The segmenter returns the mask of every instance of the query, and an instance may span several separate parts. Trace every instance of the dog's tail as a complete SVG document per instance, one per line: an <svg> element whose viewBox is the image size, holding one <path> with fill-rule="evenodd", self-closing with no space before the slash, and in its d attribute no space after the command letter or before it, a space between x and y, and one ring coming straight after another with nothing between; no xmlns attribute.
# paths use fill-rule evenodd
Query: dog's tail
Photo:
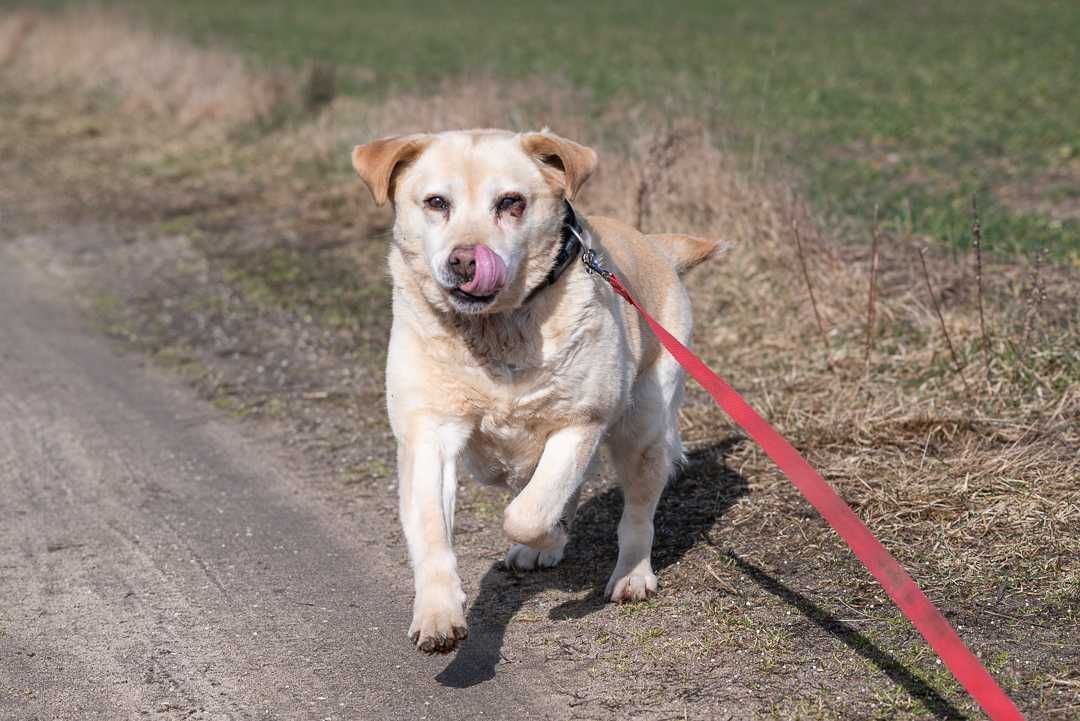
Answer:
<svg viewBox="0 0 1080 721"><path fill-rule="evenodd" d="M670 259L676 271L680 276L701 263L730 248L730 244L720 241L710 240L682 234L652 234L647 237L661 253Z"/></svg>

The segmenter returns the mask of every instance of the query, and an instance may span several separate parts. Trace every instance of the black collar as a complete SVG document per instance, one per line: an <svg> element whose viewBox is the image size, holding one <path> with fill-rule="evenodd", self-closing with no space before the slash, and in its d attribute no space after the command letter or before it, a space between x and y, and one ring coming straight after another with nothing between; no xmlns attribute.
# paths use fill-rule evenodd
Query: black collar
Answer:
<svg viewBox="0 0 1080 721"><path fill-rule="evenodd" d="M579 237L584 232L575 211L569 202L564 200L565 212L563 223L561 229L561 244L552 267L543 281L526 296L524 303L528 303L543 290L556 282L576 258L581 251L582 247Z"/></svg>

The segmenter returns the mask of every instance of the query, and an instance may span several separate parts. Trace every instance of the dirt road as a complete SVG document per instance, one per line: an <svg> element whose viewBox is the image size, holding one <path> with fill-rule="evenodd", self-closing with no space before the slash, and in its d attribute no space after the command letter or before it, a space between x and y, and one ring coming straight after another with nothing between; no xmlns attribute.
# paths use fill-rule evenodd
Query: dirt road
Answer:
<svg viewBox="0 0 1080 721"><path fill-rule="evenodd" d="M204 719L544 718L555 713L540 670L521 663L498 671L493 679L476 684L467 665L418 655L405 640L412 588L402 549L386 540L395 519L362 508L351 516L307 493L275 441L243 435L218 413L99 338L48 284L0 250L0 719L119 719L146 716ZM472 629L475 643L484 644L483 627Z"/></svg>

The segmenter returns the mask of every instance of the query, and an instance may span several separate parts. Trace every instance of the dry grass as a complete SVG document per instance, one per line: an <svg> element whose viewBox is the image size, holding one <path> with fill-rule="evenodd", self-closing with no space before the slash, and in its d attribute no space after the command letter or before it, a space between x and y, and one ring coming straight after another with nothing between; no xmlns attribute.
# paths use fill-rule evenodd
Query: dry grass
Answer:
<svg viewBox="0 0 1080 721"><path fill-rule="evenodd" d="M158 354L179 348L198 365L204 391L254 413L309 419L314 404L281 388L313 388L331 370L360 365L365 405L379 408L381 347L385 337L386 283L373 284L348 269L382 263L389 211L375 209L347 168L348 151L356 142L392 132L482 126L553 129L599 148L602 167L580 202L587 212L639 219L651 230L680 230L720 238L736 245L718 264L691 275L699 352L801 448L936 599L970 619L1003 617L975 634L984 650L1006 644L1013 656L1047 665L1042 676L1017 663L1005 670L1032 703L1077 704L1067 687L1051 683L1061 657L1031 650L1031 624L1050 624L1074 640L1080 621L1080 367L1075 270L983 255L980 297L970 261L936 248L925 255L939 309L927 295L919 254L929 240L881 233L874 249L840 243L786 182L753 179L693 120L667 121L644 108L614 106L601 118L582 117L578 92L554 82L506 85L484 79L447 83L437 94L397 96L376 104L336 97L312 120L227 145L192 127L227 129L265 114L298 91L252 72L236 57L156 38L104 14L46 17L23 13L0 19L0 55L7 69L2 81L40 105L57 90L106 83L125 108L148 107L171 140L159 143L160 132L128 132L152 121L100 112L100 133L72 140L71 157L39 157L33 171L88 206L147 228L145 207L184 222L155 232L160 239L117 255L132 283L121 303L125 333ZM681 508L660 535L681 550L662 576L666 589L660 605L605 621L646 650L625 658L600 631L586 651L614 658L608 672L644 667L655 674L651 693L670 702L715 669L718 648L746 648L766 675L819 664L843 677L865 675L828 658L840 652L823 640L806 652L781 638L774 618L714 601L718 593L745 593L747 573L717 549L726 546L770 569L802 565L787 582L814 585L869 618L880 593L866 574L854 572L850 556L757 450L744 442L724 457L725 470L746 480L749 489L700 528L686 525L702 508ZM712 448L735 432L702 392L692 391L682 415L690 448ZM491 531L467 535L463 544L497 545L497 525L477 511L488 502L465 494L462 523ZM255 382L250 366L273 352L293 361L275 390ZM341 450L334 463L384 485L383 460L350 458ZM119 146L136 159L89 187L85 181ZM3 121L5 136L53 132L15 114ZM686 497L704 508L717 496L708 478L682 482L701 491ZM177 234L184 238L182 262L155 261ZM319 349L316 361L289 354L299 338ZM381 413L341 421L386 431ZM983 302L989 347L982 348L979 303ZM234 359L221 351L224 339L245 349ZM958 362L950 357L938 324L946 325ZM763 614L791 607L759 600ZM803 264L819 307L808 302ZM801 254L790 236L793 222L800 228ZM792 703L814 706L821 700L794 695ZM985 353L993 387L987 389L981 353ZM888 643L901 638L883 621ZM132 73L132 57L150 72ZM818 339L818 311L828 347ZM171 311L179 301L191 317Z"/></svg>
<svg viewBox="0 0 1080 721"><path fill-rule="evenodd" d="M188 43L144 30L119 14L91 6L54 15L27 10L6 13L0 20L0 64L13 78L22 92L49 93L77 88L82 91L103 91L122 99L122 112L174 117L182 129L213 122L230 124L265 118L286 99L287 77L282 73L256 72L245 59L226 51L198 50Z"/></svg>

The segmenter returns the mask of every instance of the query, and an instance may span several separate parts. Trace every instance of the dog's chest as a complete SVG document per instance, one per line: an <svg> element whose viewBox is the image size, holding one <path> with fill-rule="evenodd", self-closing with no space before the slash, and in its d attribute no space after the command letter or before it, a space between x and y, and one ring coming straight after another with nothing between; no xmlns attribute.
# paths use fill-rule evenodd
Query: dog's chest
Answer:
<svg viewBox="0 0 1080 721"><path fill-rule="evenodd" d="M479 481L491 483L505 482L512 486L518 486L528 481L540 458L547 438L553 430L570 424L580 412L580 398L576 396L572 379L545 374L533 381L493 383L483 395L484 401L476 406L475 424L468 447L471 468Z"/></svg>
<svg viewBox="0 0 1080 721"><path fill-rule="evenodd" d="M543 450L542 434L523 425L510 423L485 415L470 438L467 449L469 468L476 479L485 484L506 484L514 488L520 487L529 480Z"/></svg>
<svg viewBox="0 0 1080 721"><path fill-rule="evenodd" d="M438 390L424 402L448 416L468 420L470 425L466 456L467 467L479 481L517 485L529 481L552 432L562 428L600 423L617 416L633 375L633 358L622 352L609 319L600 314L582 313L561 324L516 327L490 318L469 327L468 331L422 347L428 358L425 388Z"/></svg>

